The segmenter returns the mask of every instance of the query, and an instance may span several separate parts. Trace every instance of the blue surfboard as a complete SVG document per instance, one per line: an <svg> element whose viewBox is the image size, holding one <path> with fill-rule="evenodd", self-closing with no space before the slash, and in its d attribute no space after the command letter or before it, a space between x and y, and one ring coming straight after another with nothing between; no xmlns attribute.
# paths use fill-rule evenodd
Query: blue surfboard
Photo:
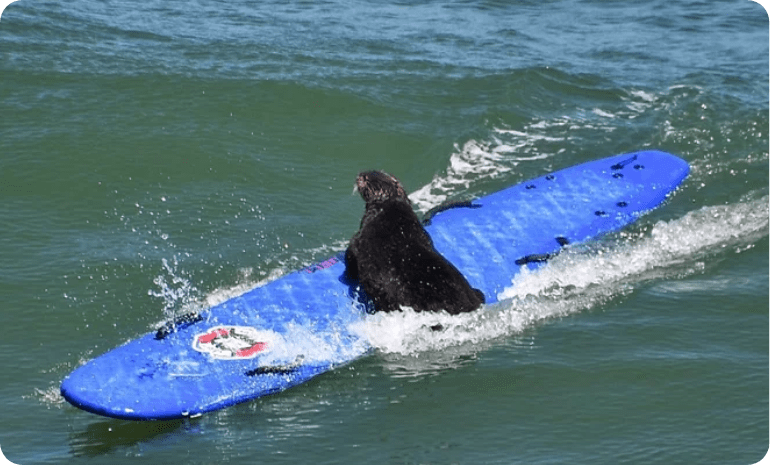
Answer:
<svg viewBox="0 0 770 465"><path fill-rule="evenodd" d="M287 275L200 313L185 315L154 332L116 348L80 366L62 381L61 393L68 402L89 412L122 419L155 420L195 416L290 388L338 366L348 363L372 351L369 343L353 331L353 326L366 318L371 305L354 283L345 279L344 251L325 261ZM538 268L565 246L594 238L628 225L663 202L686 177L690 168L685 161L661 151L643 151L597 160L548 174L472 201L450 205L426 218L426 228L434 241L435 247L464 274L472 286L484 292L487 304L494 303L523 267Z"/></svg>

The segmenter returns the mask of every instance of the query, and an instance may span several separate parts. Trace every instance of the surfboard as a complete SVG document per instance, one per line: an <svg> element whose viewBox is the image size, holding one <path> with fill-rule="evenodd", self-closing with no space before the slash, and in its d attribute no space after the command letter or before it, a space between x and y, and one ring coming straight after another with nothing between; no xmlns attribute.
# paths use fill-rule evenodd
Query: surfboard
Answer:
<svg viewBox="0 0 770 465"><path fill-rule="evenodd" d="M156 330L84 363L65 378L61 386L62 397L75 406L96 414L125 419L156 420L196 416L290 388L372 352L369 343L353 329L373 310L367 297L345 277L344 251L328 259L294 272L224 302L198 314L186 314ZM539 268L563 248L623 228L662 203L686 177L690 168L684 160L665 152L649 150L610 157L563 169L471 201L446 205L428 214L424 223L437 249L464 274L472 286L484 292L487 304L493 304L523 268Z"/></svg>

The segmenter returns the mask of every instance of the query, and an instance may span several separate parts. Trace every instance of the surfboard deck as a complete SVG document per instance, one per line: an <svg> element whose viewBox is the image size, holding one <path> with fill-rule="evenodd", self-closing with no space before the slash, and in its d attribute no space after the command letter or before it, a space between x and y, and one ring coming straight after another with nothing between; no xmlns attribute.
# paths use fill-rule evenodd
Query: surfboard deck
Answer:
<svg viewBox="0 0 770 465"><path fill-rule="evenodd" d="M150 334L124 344L80 366L62 381L61 392L66 401L86 411L111 417L138 420L159 420L195 416L284 390L367 354L372 347L352 329L373 309L355 284L345 279L344 251L326 260L290 274L224 302L198 314L185 315ZM436 213L428 219L427 229L439 251L464 274L472 286L484 292L487 304L494 303L523 267L537 268L564 246L592 239L630 224L661 203L688 176L688 163L666 152L649 150L610 157L567 168Z"/></svg>

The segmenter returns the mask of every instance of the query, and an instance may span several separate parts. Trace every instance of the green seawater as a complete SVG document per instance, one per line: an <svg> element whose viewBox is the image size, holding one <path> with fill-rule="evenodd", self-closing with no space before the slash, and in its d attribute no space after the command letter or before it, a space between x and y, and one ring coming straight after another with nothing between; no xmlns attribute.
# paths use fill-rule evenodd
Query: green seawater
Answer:
<svg viewBox="0 0 770 465"><path fill-rule="evenodd" d="M0 19L0 290L3 340L0 344L0 449L13 463L186 463L752 464L768 452L768 183L768 14L753 1L423 1L373 2L361 0L295 1L20 1L7 6ZM572 164L646 148L664 149L689 161L692 174L670 200L629 228L559 257L540 272L517 277L506 301L488 309L453 339L420 335L415 313L372 318L373 354L284 392L187 421L127 422L92 415L68 405L59 394L60 381L81 363L154 329L179 312L206 307L343 250L359 224L364 203L351 193L357 172L380 168L401 178L422 213L446 199L474 198Z"/></svg>

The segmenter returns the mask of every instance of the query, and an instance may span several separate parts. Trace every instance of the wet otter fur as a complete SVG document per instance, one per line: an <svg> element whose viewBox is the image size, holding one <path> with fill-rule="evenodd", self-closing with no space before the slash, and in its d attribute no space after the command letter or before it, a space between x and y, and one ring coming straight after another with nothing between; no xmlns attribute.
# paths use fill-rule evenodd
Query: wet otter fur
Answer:
<svg viewBox="0 0 770 465"><path fill-rule="evenodd" d="M366 204L359 231L353 236L345 255L346 273L349 278L357 281L373 302L376 310L390 312L405 307L410 307L416 311L447 311L450 315L476 310L484 301L483 293L471 287L467 280L454 266L435 250L433 242L415 213L403 187L395 177L380 171L361 172L356 179L356 187Z"/></svg>

